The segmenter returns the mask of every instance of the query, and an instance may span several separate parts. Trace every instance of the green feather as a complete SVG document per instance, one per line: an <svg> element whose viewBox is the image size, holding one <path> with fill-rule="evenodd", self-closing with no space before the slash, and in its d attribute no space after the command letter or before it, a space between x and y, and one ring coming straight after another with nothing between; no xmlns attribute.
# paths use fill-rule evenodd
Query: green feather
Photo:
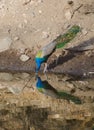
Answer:
<svg viewBox="0 0 94 130"><path fill-rule="evenodd" d="M75 37L78 32L80 32L80 30L81 30L79 26L75 25L73 26L69 29L67 33L64 34L59 36L56 40L57 43L56 48L61 48L65 46L63 45L65 45L69 42Z"/></svg>

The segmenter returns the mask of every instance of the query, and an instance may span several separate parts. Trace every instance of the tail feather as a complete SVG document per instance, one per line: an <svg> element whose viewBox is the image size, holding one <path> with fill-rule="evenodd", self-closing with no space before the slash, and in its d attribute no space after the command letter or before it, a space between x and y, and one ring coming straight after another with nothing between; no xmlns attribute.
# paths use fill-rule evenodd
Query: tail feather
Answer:
<svg viewBox="0 0 94 130"><path fill-rule="evenodd" d="M69 29L67 33L64 34L59 36L56 40L57 43L56 48L61 48L65 46L63 45L65 45L71 41L81 29L80 28L79 26L75 25L73 26Z"/></svg>

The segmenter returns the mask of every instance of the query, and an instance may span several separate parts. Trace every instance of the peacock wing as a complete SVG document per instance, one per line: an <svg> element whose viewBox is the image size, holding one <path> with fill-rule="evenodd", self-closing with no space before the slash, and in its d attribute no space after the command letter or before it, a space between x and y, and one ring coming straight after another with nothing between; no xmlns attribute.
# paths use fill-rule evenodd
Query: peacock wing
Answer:
<svg viewBox="0 0 94 130"><path fill-rule="evenodd" d="M49 55L55 50L56 46L56 41L55 43L54 41L50 43L42 48L42 56L44 57Z"/></svg>

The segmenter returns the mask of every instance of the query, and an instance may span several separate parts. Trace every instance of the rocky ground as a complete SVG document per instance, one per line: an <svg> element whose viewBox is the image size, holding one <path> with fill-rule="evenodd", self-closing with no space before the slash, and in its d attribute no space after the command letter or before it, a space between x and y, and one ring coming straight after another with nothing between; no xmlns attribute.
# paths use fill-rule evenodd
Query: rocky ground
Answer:
<svg viewBox="0 0 94 130"><path fill-rule="evenodd" d="M94 128L94 69L94 1L92 0L69 1L59 0L58 1L52 0L21 0L17 1L9 0L1 0L0 3L0 53L0 118L0 130L24 130L22 129L29 130L66 130L70 129L71 130L93 130ZM79 106L73 102L69 100L63 99L55 99L44 95L39 92L36 88L36 84L34 72L35 66L34 58L36 53L39 49L53 40L59 35L64 33L74 24L81 26L81 31L77 35L64 49L58 50L51 56L48 62L49 63L48 82L57 90L66 92L71 95L76 96L81 100L81 104ZM41 78L44 80L47 78L44 75L40 73ZM59 56L58 64L56 66L56 60ZM41 70L42 73L43 66Z"/></svg>

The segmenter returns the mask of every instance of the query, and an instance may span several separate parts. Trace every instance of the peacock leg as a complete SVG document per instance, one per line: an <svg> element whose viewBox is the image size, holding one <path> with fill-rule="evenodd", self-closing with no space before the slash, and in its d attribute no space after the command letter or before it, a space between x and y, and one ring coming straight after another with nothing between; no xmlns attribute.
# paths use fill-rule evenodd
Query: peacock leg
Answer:
<svg viewBox="0 0 94 130"><path fill-rule="evenodd" d="M43 73L46 73L47 71L48 64L46 63L44 63L44 68Z"/></svg>

